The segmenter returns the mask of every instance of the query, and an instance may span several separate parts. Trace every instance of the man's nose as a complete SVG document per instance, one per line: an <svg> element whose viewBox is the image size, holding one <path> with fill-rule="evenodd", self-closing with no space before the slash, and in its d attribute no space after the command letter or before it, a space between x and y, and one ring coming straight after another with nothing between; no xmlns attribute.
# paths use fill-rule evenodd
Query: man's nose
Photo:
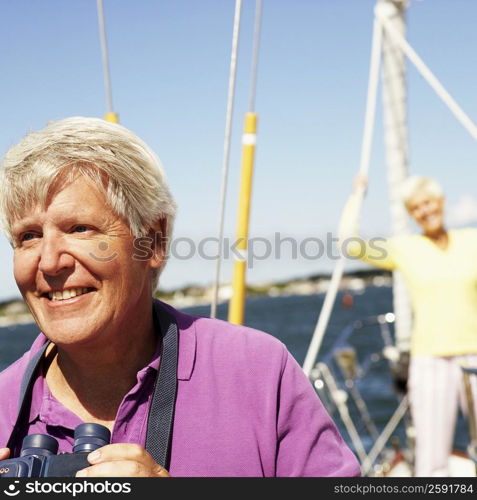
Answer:
<svg viewBox="0 0 477 500"><path fill-rule="evenodd" d="M61 236L53 234L48 235L44 234L42 239L40 259L38 268L43 273L51 276L55 276L67 269L71 269L74 265L75 259L71 254L67 245L63 238Z"/></svg>

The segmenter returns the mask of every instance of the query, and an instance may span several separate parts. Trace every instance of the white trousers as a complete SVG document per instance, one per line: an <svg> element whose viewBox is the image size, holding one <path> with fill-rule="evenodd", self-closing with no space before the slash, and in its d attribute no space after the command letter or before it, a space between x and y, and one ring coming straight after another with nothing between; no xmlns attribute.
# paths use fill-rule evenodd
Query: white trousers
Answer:
<svg viewBox="0 0 477 500"><path fill-rule="evenodd" d="M415 449L415 476L424 477L448 476L448 462L453 446L455 429L459 406L466 416L467 408L461 362L473 367L477 367L477 354L451 357L411 356L408 387L410 399L410 408L416 434ZM471 376L474 399L474 407L477 412L477 376Z"/></svg>

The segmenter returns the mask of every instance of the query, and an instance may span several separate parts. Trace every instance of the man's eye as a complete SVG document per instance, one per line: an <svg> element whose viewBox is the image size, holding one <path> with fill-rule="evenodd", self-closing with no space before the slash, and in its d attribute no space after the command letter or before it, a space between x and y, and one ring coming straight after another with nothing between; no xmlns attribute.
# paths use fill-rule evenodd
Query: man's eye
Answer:
<svg viewBox="0 0 477 500"><path fill-rule="evenodd" d="M37 236L33 233L23 233L25 234L21 235L20 240L21 242L28 241L29 241L35 238Z"/></svg>
<svg viewBox="0 0 477 500"><path fill-rule="evenodd" d="M89 228L85 225L78 225L74 227L74 232L86 232L88 229Z"/></svg>

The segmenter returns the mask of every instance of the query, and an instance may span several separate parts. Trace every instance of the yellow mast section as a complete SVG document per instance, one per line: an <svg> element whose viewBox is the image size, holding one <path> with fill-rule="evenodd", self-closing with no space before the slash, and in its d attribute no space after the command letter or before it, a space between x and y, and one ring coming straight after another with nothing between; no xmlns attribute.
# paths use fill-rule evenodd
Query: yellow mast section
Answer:
<svg viewBox="0 0 477 500"><path fill-rule="evenodd" d="M246 275L248 242L250 211L255 152L256 143L257 117L256 113L248 112L245 116L245 121L244 132L242 140L242 156L241 179L239 201L239 211L236 236L238 244L236 246L239 255L234 263L232 287L232 295L229 306L229 322L237 324L243 324L244 316L244 309L246 290Z"/></svg>
<svg viewBox="0 0 477 500"><path fill-rule="evenodd" d="M119 123L119 117L117 113L113 112L107 112L104 116L104 120L105 120L112 123Z"/></svg>

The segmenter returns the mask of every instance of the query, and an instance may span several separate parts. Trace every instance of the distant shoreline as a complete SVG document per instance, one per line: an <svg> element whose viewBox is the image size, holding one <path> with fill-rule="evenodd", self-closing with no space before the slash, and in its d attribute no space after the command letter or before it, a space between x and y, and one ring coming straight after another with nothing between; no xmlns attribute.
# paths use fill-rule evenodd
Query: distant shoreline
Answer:
<svg viewBox="0 0 477 500"><path fill-rule="evenodd" d="M247 296L265 296L274 297L296 295L315 295L327 292L331 277L329 274L318 274L301 278L296 278L278 282L273 282L247 286ZM213 286L202 287L197 285L189 285L174 290L168 291L159 290L155 293L155 297L168 303L174 307L183 308L210 304L212 299ZM343 277L339 288L352 294L362 292L366 286L392 286L392 276L389 271L374 270L362 270L346 273ZM16 298L0 302L0 328L20 324L34 323L34 319L30 313L26 304L22 299ZM229 300L231 295L231 284L222 284L219 290L219 302L223 303Z"/></svg>

